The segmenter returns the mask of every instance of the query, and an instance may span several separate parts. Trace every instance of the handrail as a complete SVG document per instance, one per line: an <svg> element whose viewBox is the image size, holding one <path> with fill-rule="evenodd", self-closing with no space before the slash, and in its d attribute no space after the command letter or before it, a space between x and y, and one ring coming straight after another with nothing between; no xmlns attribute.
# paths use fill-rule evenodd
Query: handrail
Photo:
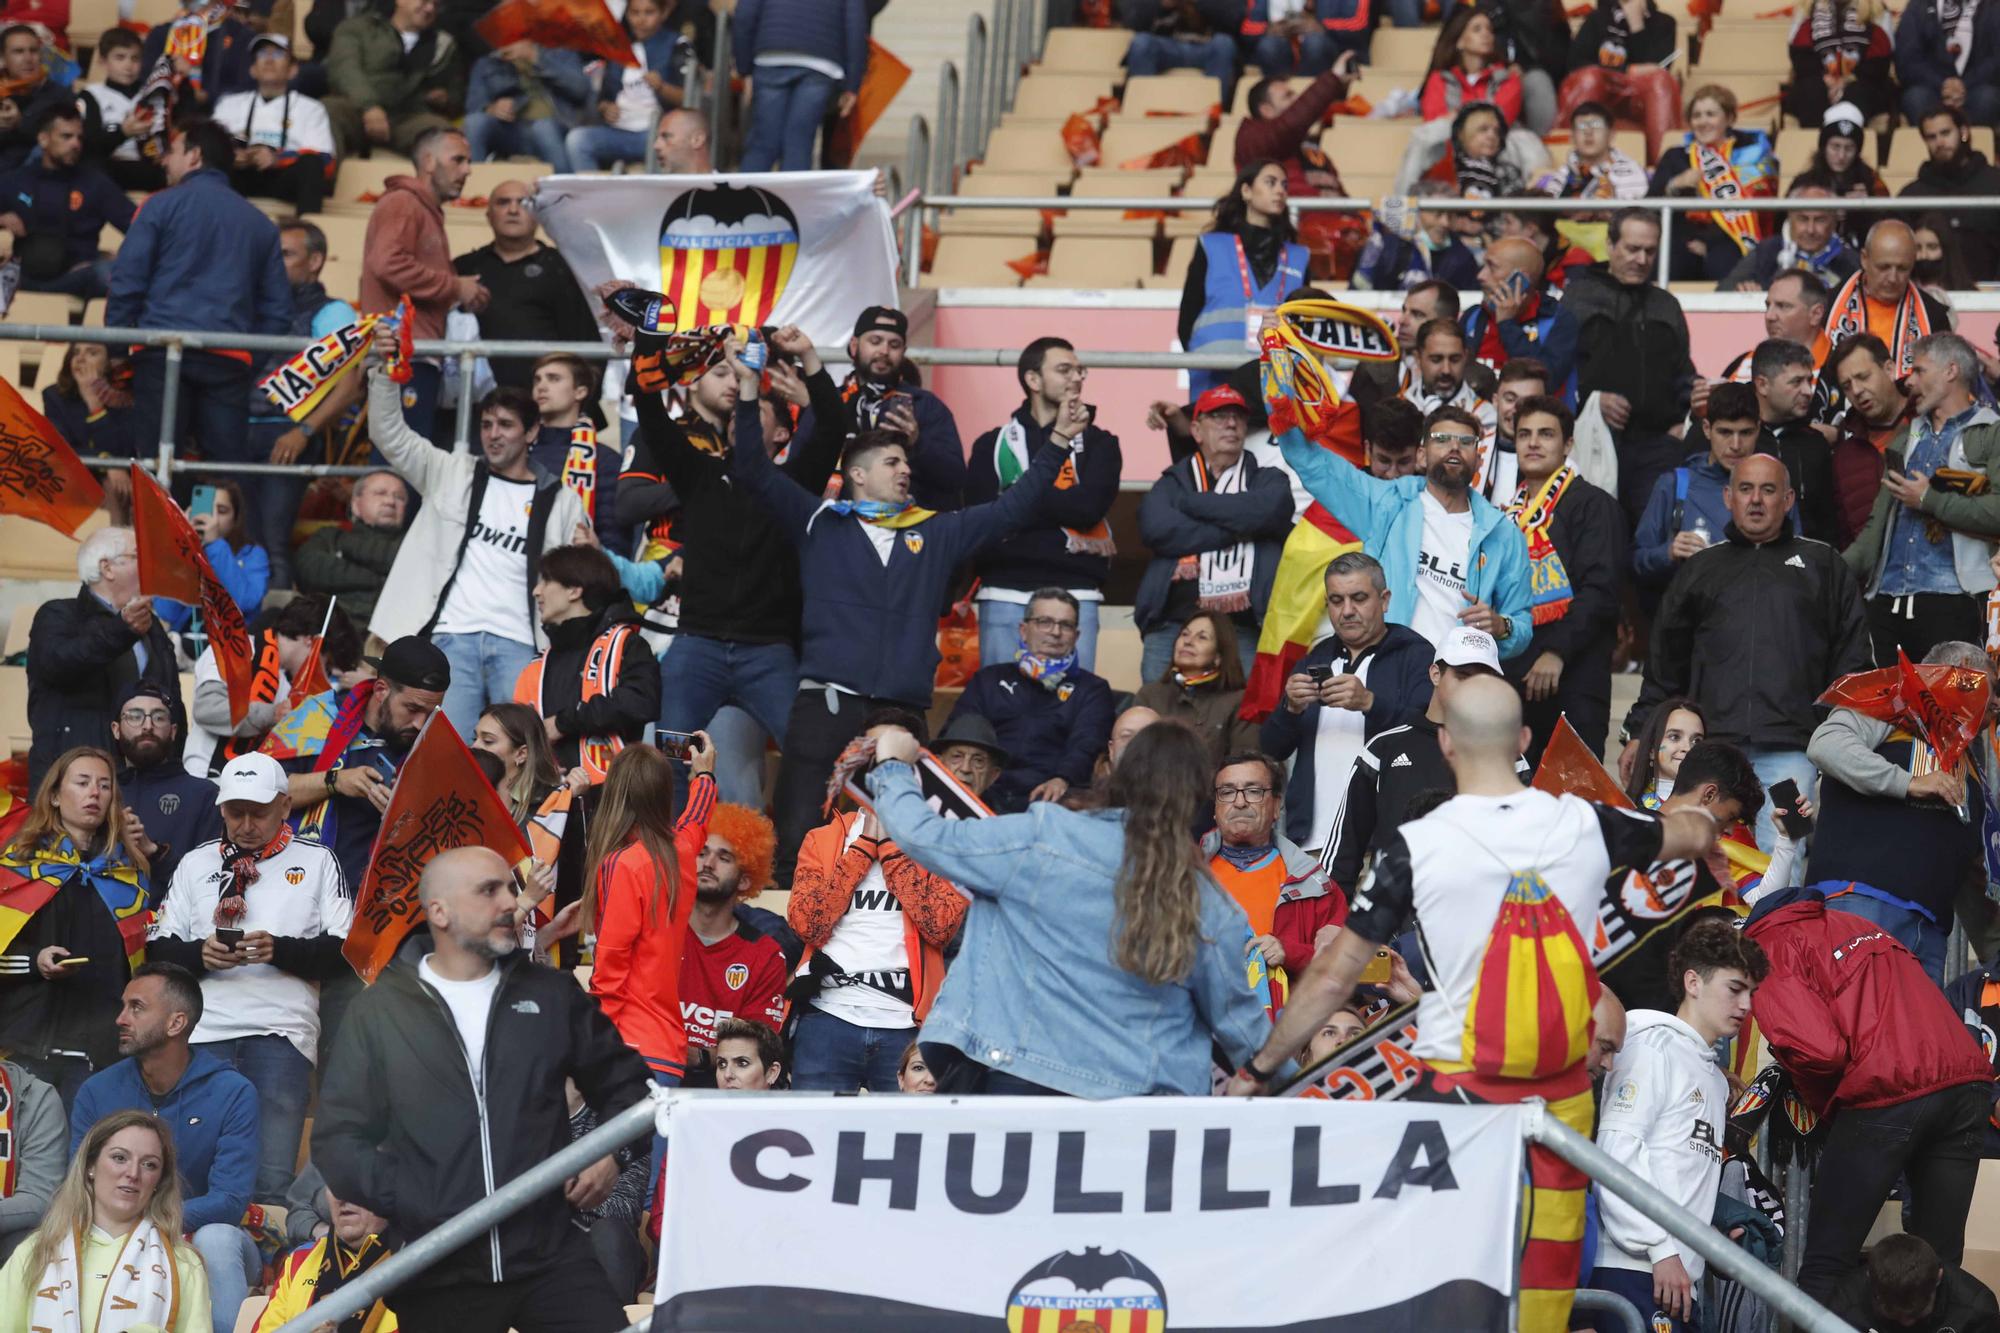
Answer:
<svg viewBox="0 0 2000 1333"><path fill-rule="evenodd" d="M336 1326L349 1316L367 1309L389 1292L442 1259L604 1157L654 1131L656 1094L625 1110L397 1252L280 1326L274 1333L307 1333L330 1324Z"/></svg>
<svg viewBox="0 0 2000 1333"><path fill-rule="evenodd" d="M715 13L715 32L712 71L715 81L715 94L708 108L708 145L710 153L719 157L722 153L722 135L727 104L731 102L732 81L730 73L733 63L733 55L729 36L730 14L728 10Z"/></svg>
<svg viewBox="0 0 2000 1333"><path fill-rule="evenodd" d="M1638 1309L1626 1298L1612 1292L1589 1288L1577 1288L1573 1307L1576 1311L1609 1314L1619 1321L1625 1333L1647 1333L1647 1328ZM646 1320L650 1325L650 1314Z"/></svg>
<svg viewBox="0 0 2000 1333"><path fill-rule="evenodd" d="M928 191L930 184L931 132L921 112L912 114L906 148L910 185L920 191ZM912 206L905 211L903 219L903 251L905 286L915 288L921 280L923 224L924 212L921 206Z"/></svg>
<svg viewBox="0 0 2000 1333"><path fill-rule="evenodd" d="M1665 213L1712 212L1718 207L1715 201L1688 197L1654 198L1623 202L1551 197L1499 199L1461 198L1425 198L1411 201L1411 206L1428 211L1461 212L1529 212L1609 214L1630 207ZM1053 195L1025 196L926 195L917 201L917 208L1089 210L1141 210L1170 212L1211 211L1215 200L1177 196L1105 198ZM1882 197L1830 200L1806 196L1778 199L1743 199L1730 206L1733 210L1762 212L1841 211L1900 213L1927 211L1941 201ZM1373 211L1380 202L1363 196L1292 198L1289 206L1294 212ZM2000 209L2000 196L1978 196L1949 199L1952 211Z"/></svg>
<svg viewBox="0 0 2000 1333"><path fill-rule="evenodd" d="M940 64L939 75L937 123L932 148L931 184L936 188L955 189L959 163L956 156L960 115L960 76L956 64L948 59Z"/></svg>
<svg viewBox="0 0 2000 1333"><path fill-rule="evenodd" d="M955 152L956 161L962 165L983 150L988 130L986 88L989 61L987 29L984 17L976 12L968 16L966 59L966 88L962 105L957 146Z"/></svg>

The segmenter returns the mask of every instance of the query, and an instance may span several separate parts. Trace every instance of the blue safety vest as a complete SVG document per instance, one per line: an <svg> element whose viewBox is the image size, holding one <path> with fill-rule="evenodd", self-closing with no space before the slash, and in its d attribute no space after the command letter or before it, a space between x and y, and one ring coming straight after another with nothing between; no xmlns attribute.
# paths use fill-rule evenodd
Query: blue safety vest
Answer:
<svg viewBox="0 0 2000 1333"><path fill-rule="evenodd" d="M1281 261L1269 282L1258 288L1239 240L1234 233L1206 233L1200 239L1207 265L1203 307L1193 326L1187 351L1228 349L1242 352L1242 360L1254 359L1248 340L1253 327L1251 310L1254 305L1260 312L1273 309L1304 281L1309 258L1307 248L1295 242L1286 243ZM1190 369L1190 400L1227 379L1226 371Z"/></svg>

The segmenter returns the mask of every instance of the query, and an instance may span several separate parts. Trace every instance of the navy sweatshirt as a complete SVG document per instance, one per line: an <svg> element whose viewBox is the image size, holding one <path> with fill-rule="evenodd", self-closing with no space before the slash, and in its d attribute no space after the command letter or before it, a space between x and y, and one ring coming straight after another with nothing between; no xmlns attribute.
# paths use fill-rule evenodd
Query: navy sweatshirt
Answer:
<svg viewBox="0 0 2000 1333"><path fill-rule="evenodd" d="M735 65L740 76L752 77L757 59L768 55L807 54L842 66L844 90L858 93L868 62L868 15L864 0L741 0L735 12L732 28Z"/></svg>
<svg viewBox="0 0 2000 1333"><path fill-rule="evenodd" d="M1089 785L1097 756L1106 748L1113 719L1113 696L1105 679L1079 667L1067 673L1056 691L1022 675L1014 661L984 667L972 677L952 712L950 722L965 714L983 717L993 725L1001 746L1008 754L1007 764L984 795L987 804L1000 814L1027 810L1029 792L1052 777L1063 777L1074 790Z"/></svg>
<svg viewBox="0 0 2000 1333"><path fill-rule="evenodd" d="M865 696L928 707L938 662L937 619L958 566L1037 520L1067 451L1045 449L1021 480L994 503L935 516L898 530L886 565L859 518L837 512L774 465L765 450L756 401L748 399L737 407L730 466L734 482L773 513L782 531L799 551L803 597L800 678L844 687Z"/></svg>

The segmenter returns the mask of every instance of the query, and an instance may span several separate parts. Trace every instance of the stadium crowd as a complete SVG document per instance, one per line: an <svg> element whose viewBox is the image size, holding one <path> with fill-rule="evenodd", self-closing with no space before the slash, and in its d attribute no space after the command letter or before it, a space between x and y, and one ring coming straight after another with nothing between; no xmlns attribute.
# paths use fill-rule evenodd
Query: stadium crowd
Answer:
<svg viewBox="0 0 2000 1333"><path fill-rule="evenodd" d="M1410 1098L1509 1103L1533 1097L1726 1237L1774 1263L1779 1222L1806 1228L1800 1285L1861 1328L2000 1327L1994 1295L1960 1265L1980 1157L2000 1154L1994 1094L2000 979L1950 960L1954 921L1982 961L2000 956L1991 649L2000 648L2000 360L1955 331L1950 291L2000 277L2000 222L1932 200L2000 191L1969 131L2000 119L1987 3L1914 0L1890 32L1866 4L1818 0L1797 21L1785 109L1825 128L1786 192L1826 200L1770 231L1724 207L1665 233L1645 196L1775 191L1776 153L1727 87L1677 84L1674 21L1643 0L1606 0L1573 35L1561 13L1503 0L1446 14L1405 164L1408 209L1383 209L1346 257L1287 203L1342 187L1311 134L1355 78L1373 20L1335 1L1130 4L1132 74L1185 66L1251 85L1230 187L1193 252L1178 317L1189 350L1253 350L1150 412L1173 458L1137 506L1137 681L1098 673L1124 456L1091 407L1088 356L1054 332L1021 349L1015 412L964 426L909 362L910 317L889 305L854 310L842 379L796 326L718 340L683 384L635 372L607 403L597 364L563 354L492 365L469 452L452 452L443 374L377 326L363 368L295 422L253 388L276 361L192 351L179 363L175 438L219 462L372 461L295 546L307 488L290 476L233 477L177 497L252 638L257 700L239 722L201 615L141 591L129 482L107 473L108 525L78 547L79 588L36 609L28 643L29 788L0 859L0 1325L88 1330L101 1303L171 1333L228 1332L257 1292L265 1333L639 1099L649 1089L1108 1096L1269 1092L1413 1003ZM640 367L660 360L643 287L581 288L514 181L487 197L491 243L455 256L444 220L478 159L531 152L559 169L716 170L702 119L679 107L710 16L695 0L626 0L635 69L521 42L488 50L467 6L315 4L305 62L267 8L190 10L206 44L106 32L78 97L54 83L36 24L0 27L0 199L22 290L107 299L110 325L320 338L408 294L417 337L469 315L488 338L618 341ZM621 1150L388 1297L367 1329L616 1330L650 1278L663 1167L660 1144ZM1709 1328L1703 1256L1536 1148L1521 1326L1565 1329L1579 1284L1627 1296L1658 1330ZM440 853L421 872L419 923L365 988L344 949L400 771L427 724L456 729L535 850L526 874L480 847ZM752 82L741 167L810 169L820 127L853 109L873 7L856 0L737 0L735 71ZM1338 449L1264 389L1254 351L1283 301L1334 299L1341 283L1400 291L1394 361L1339 367ZM168 358L74 345L41 404L78 454L137 459L161 433ZM327 292L320 207L335 162L379 147L411 158L372 209L357 302ZM1655 281L1663 249L1675 275L1764 296L1764 336L1712 380L1696 374L1680 300ZM1908 659L1980 702L1968 746L1829 686ZM1860 126L1900 114L1930 152L1908 218L1841 211L1868 183ZM1472 998L1495 945L1532 953L1540 988L1504 1033ZM1807 1216L1785 1218L1747 1147L1746 1116L1814 1164ZM940 612L962 600L980 625L955 700L938 688ZM1591 952L1605 913L1673 893L1640 937ZM1604 214L1554 225L1510 195L1601 197ZM334 688L309 746L293 688L316 666ZM1610 145L1620 115L1644 125L1647 164ZM1490 197L1485 215L1424 210L1424 197ZM1893 1196L1909 1233L1863 1246ZM1575 754L1615 756L1597 785L1573 780ZM1619 670L1640 676L1636 704L1613 716Z"/></svg>

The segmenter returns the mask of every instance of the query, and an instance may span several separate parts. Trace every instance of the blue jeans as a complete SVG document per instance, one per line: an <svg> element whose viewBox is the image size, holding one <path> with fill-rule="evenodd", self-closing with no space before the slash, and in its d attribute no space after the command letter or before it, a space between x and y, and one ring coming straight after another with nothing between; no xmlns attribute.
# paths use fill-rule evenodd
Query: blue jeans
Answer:
<svg viewBox="0 0 2000 1333"><path fill-rule="evenodd" d="M1340 50L1334 39L1321 28L1315 28L1301 37L1295 58L1291 41L1273 34L1267 34L1256 41L1251 59L1268 77L1315 76L1330 69Z"/></svg>
<svg viewBox="0 0 2000 1333"><path fill-rule="evenodd" d="M1020 646L1020 625L1026 614L1027 604L982 599L977 602L980 631L981 666L1014 661ZM1100 620L1100 602L1084 601L1079 604L1078 663L1084 670L1094 671Z"/></svg>
<svg viewBox="0 0 2000 1333"><path fill-rule="evenodd" d="M873 1028L852 1024L809 1005L796 1024L793 1048L793 1091L852 1092L861 1087L873 1093L898 1092L897 1074L904 1051L917 1036L918 1028Z"/></svg>
<svg viewBox="0 0 2000 1333"><path fill-rule="evenodd" d="M305 476L247 475L240 480L245 491L252 539L266 549L270 565L269 587L274 590L292 588L294 576L292 534L308 480ZM295 427L290 420L265 421L253 420L249 427L249 462L268 462L276 441ZM323 461L316 438L310 436L308 447L297 461L303 464Z"/></svg>
<svg viewBox="0 0 2000 1333"><path fill-rule="evenodd" d="M442 706L447 718L468 743L481 711L490 703L512 700L517 677L538 655L534 646L489 633L469 634L435 634L432 640L450 662L451 678Z"/></svg>
<svg viewBox="0 0 2000 1333"><path fill-rule="evenodd" d="M548 162L557 173L569 172L570 168L563 129L550 117L524 121L502 121L482 111L466 115L464 129L473 161L485 161L518 155L534 156Z"/></svg>
<svg viewBox="0 0 2000 1333"><path fill-rule="evenodd" d="M782 747L799 677L797 655L790 644L746 644L683 633L677 634L661 661L661 727L685 732L709 727L725 704L736 704ZM720 735L715 737L718 747L717 785L739 793L754 789L761 798L744 802L761 809L763 744L755 742L750 772L725 772L724 765L734 757L733 769L741 766L742 748L733 756ZM737 800L738 795L724 795L724 799ZM740 738L743 729L732 728Z"/></svg>
<svg viewBox="0 0 2000 1333"><path fill-rule="evenodd" d="M1815 799L1817 794L1818 773L1804 751L1746 745L1741 748L1751 761L1753 769L1767 793L1776 782L1789 778L1796 782L1801 793L1809 799ZM1776 829L1772 814L1772 802L1767 798L1757 817L1755 832L1759 847L1768 853L1775 845ZM1805 849L1801 849L1799 868L1802 873L1805 866ZM1799 883L1810 883L1808 879L1800 878Z"/></svg>
<svg viewBox="0 0 2000 1333"><path fill-rule="evenodd" d="M1827 908L1845 912L1876 924L1911 951L1940 990L1944 988L1946 956L1951 925L1948 920L1942 925L1921 913L1889 902L1857 889L1848 892L1848 882L1823 881L1812 885L1828 896Z"/></svg>
<svg viewBox="0 0 2000 1333"><path fill-rule="evenodd" d="M1144 633L1142 640L1141 683L1149 683L1163 679L1172 665L1173 648L1182 627L1180 624L1165 624ZM1254 661L1256 653L1255 638L1238 626L1238 641L1241 660L1246 674Z"/></svg>
<svg viewBox="0 0 2000 1333"><path fill-rule="evenodd" d="M64 294L86 300L102 298L108 295L112 260L101 258L80 263L53 278L40 280L22 277L19 290L30 292L43 292Z"/></svg>
<svg viewBox="0 0 2000 1333"><path fill-rule="evenodd" d="M812 170L819 130L840 89L833 79L805 67L758 64L754 68L750 124L739 167L745 172Z"/></svg>
<svg viewBox="0 0 2000 1333"><path fill-rule="evenodd" d="M749 713L732 703L719 708L705 726L717 750L716 778L719 800L761 810L765 807L765 761L767 734Z"/></svg>
<svg viewBox="0 0 2000 1333"><path fill-rule="evenodd" d="M599 125L580 127L568 132L564 139L564 148L571 171L602 171L617 163L638 163L644 161L649 145L649 137L643 132Z"/></svg>
<svg viewBox="0 0 2000 1333"><path fill-rule="evenodd" d="M257 1092L259 1153L253 1198L256 1202L281 1205L294 1178L309 1097L314 1064L286 1038L275 1033L200 1044L200 1049L209 1052L247 1079Z"/></svg>
<svg viewBox="0 0 2000 1333"><path fill-rule="evenodd" d="M1127 55L1127 71L1134 76L1157 75L1173 69L1193 68L1219 80L1222 86L1222 104L1226 107L1231 104L1234 84L1237 76L1237 51L1234 39L1225 34L1213 34L1202 42L1188 42L1144 32L1135 34Z"/></svg>
<svg viewBox="0 0 2000 1333"><path fill-rule="evenodd" d="M214 1333L233 1333L241 1307L247 1297L251 1285L261 1276L262 1258L250 1234L234 1224L212 1223L195 1230L190 1241L202 1259L207 1273Z"/></svg>
<svg viewBox="0 0 2000 1333"><path fill-rule="evenodd" d="M2000 89L1973 81L1967 81L1963 110L1968 121L1975 125L2000 125ZM1907 85L1901 92L1903 114L1908 125L1916 125L1928 113L1942 104L1938 88L1927 85Z"/></svg>
<svg viewBox="0 0 2000 1333"><path fill-rule="evenodd" d="M1641 1325L1657 1333L1685 1333L1702 1328L1699 1311L1684 1321L1660 1311L1654 1298L1652 1273L1600 1266L1592 1272L1588 1285L1591 1289L1608 1292L1630 1301L1639 1312ZM1603 1333L1620 1333L1625 1326L1606 1315L1594 1315L1591 1327ZM1696 1283L1696 1295L1700 1288Z"/></svg>

